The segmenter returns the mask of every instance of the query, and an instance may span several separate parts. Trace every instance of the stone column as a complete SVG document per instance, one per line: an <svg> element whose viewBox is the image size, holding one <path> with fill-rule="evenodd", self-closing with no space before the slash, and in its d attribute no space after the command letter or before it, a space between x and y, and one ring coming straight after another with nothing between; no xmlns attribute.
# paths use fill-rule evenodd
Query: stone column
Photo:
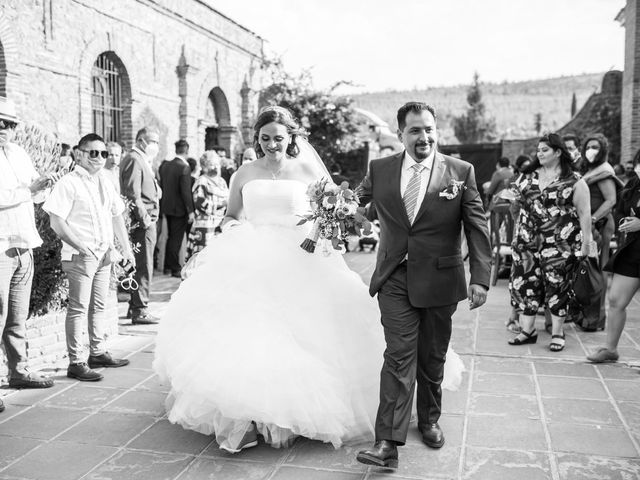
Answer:
<svg viewBox="0 0 640 480"><path fill-rule="evenodd" d="M622 106L621 115L621 162L632 160L633 156L640 146L640 17L637 13L638 0L627 0L625 7L617 19L625 29L625 57L623 79Z"/></svg>

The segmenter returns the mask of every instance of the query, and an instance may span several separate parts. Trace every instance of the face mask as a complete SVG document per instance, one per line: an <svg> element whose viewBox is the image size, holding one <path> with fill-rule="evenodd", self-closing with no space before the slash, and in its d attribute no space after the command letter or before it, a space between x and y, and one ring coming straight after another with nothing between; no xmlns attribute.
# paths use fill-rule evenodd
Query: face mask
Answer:
<svg viewBox="0 0 640 480"><path fill-rule="evenodd" d="M159 145L155 143L151 143L147 145L145 149L145 153L149 160L153 159L158 155L159 151Z"/></svg>
<svg viewBox="0 0 640 480"><path fill-rule="evenodd" d="M598 154L598 150L593 149L589 149L585 151L585 156L588 162L592 163L595 159Z"/></svg>

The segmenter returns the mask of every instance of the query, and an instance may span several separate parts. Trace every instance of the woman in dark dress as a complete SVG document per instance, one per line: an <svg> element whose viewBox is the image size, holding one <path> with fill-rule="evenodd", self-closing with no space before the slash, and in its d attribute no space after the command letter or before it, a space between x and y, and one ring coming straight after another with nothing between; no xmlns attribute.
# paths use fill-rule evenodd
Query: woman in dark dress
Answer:
<svg viewBox="0 0 640 480"><path fill-rule="evenodd" d="M513 262L509 287L517 308L523 312L520 318L521 332L508 342L512 345L536 343L535 315L542 306L548 307L552 317L552 335L549 347L550 351L562 351L565 345L563 327L569 301L570 285L569 279L576 262L576 255L591 255L595 249L592 241L590 215L589 193L587 185L571 167L572 160L560 136L556 134L549 134L540 138L537 149L537 167L530 174L521 174L515 182L515 193L519 198L521 206L512 246Z"/></svg>
<svg viewBox="0 0 640 480"><path fill-rule="evenodd" d="M617 214L621 217L619 230L625 237L620 246L606 266L604 270L613 272L609 294L609 306L606 344L587 357L592 363L615 362L620 358L617 349L626 321L626 309L633 297L640 287L640 220L638 216L640 212L640 149L636 154L633 162L636 177L631 179L625 186L621 194L617 207Z"/></svg>
<svg viewBox="0 0 640 480"><path fill-rule="evenodd" d="M583 178L589 187L591 210L592 233L598 247L599 259L599 264L602 269L609 259L609 245L615 229L612 211L616 204L617 190L622 188L622 182L616 177L614 169L608 162L608 141L602 134L593 134L583 143L582 154L583 159L581 171ZM582 307L583 318L578 325L585 331L604 330L606 314L605 307L606 283L602 294L592 299L590 304Z"/></svg>

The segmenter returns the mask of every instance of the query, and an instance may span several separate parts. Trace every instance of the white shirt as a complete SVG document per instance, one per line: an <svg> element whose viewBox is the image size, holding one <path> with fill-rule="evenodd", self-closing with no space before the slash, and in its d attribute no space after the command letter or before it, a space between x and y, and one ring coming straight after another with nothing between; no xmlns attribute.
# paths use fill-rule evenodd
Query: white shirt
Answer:
<svg viewBox="0 0 640 480"><path fill-rule="evenodd" d="M412 217L415 221L415 218L425 197L432 169L435 156L435 149L429 157L420 162L425 168L421 169L420 186L415 208ZM410 180L413 176L415 171L413 167L417 163L405 150L401 173L400 191L403 198Z"/></svg>
<svg viewBox="0 0 640 480"><path fill-rule="evenodd" d="M7 143L0 151L0 253L12 248L35 248L43 243L35 226L34 203L41 203L47 194L43 191L33 196L29 188L32 182L40 177L35 169L29 156L23 148L15 144Z"/></svg>
<svg viewBox="0 0 640 480"><path fill-rule="evenodd" d="M78 165L73 172L66 175L57 182L43 208L46 212L57 215L66 221L74 230L81 241L99 257L105 253L113 243L113 217L120 215L124 212L125 206L112 183L106 176L105 172L101 170L95 175L90 175L85 169ZM62 260L70 260L78 251L63 241Z"/></svg>

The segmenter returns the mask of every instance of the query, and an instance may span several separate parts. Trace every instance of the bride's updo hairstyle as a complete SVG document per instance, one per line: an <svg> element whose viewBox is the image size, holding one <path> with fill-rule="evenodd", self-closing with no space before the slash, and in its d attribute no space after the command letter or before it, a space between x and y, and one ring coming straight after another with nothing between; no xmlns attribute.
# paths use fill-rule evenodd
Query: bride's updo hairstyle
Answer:
<svg viewBox="0 0 640 480"><path fill-rule="evenodd" d="M294 118L291 112L285 108L277 106L267 106L261 110L254 126L254 138L253 142L256 153L259 159L265 155L259 143L259 134L262 127L270 123L275 122L280 124L286 127L288 133L291 137L291 142L287 147L286 154L291 157L297 157L300 152L297 142L297 137L304 133L299 125Z"/></svg>

